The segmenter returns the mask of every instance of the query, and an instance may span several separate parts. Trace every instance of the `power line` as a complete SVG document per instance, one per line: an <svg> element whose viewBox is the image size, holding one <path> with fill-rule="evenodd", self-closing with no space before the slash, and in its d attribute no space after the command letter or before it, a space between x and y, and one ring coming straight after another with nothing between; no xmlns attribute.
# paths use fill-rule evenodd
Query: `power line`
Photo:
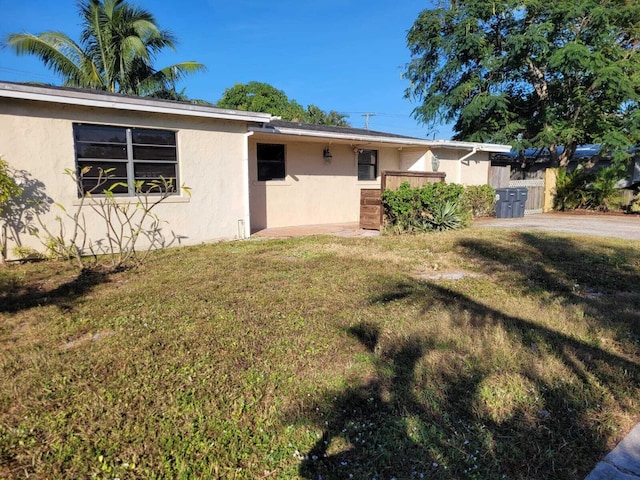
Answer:
<svg viewBox="0 0 640 480"><path fill-rule="evenodd" d="M0 71L11 73L15 73L24 74L32 76L47 78L52 79L57 79L57 77L50 75L28 71L4 67L0 67Z"/></svg>
<svg viewBox="0 0 640 480"><path fill-rule="evenodd" d="M363 113L360 115L365 117L365 121L366 129L369 130L369 118L373 116L376 116L376 113Z"/></svg>

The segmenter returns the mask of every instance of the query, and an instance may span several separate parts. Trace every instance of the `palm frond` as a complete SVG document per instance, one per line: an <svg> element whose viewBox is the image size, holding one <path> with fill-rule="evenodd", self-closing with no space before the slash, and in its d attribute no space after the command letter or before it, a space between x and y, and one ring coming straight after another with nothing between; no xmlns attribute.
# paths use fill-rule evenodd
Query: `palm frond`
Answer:
<svg viewBox="0 0 640 480"><path fill-rule="evenodd" d="M18 55L36 55L46 67L65 79L70 79L75 83L82 83L85 76L82 71L81 65L86 60L86 56L80 46L62 32L46 32L39 35L26 33L9 35L6 40L6 44Z"/></svg>
<svg viewBox="0 0 640 480"><path fill-rule="evenodd" d="M172 33L159 27L154 17L149 11L129 4L127 0L77 0L83 27L79 44L60 32L46 32L38 35L26 34L14 34L7 37L7 44L19 55L33 54L39 57L46 66L62 77L64 85L105 90L136 95L147 95L156 94L170 98L181 98L175 87L176 82L191 74L205 70L204 65L196 62L182 62L155 72L153 65L156 54L166 48L174 48L176 40Z"/></svg>
<svg viewBox="0 0 640 480"><path fill-rule="evenodd" d="M194 61L187 61L168 66L158 71L153 76L159 79L162 78L170 82L177 82L182 80L186 77L196 73L205 72L207 69L205 65Z"/></svg>

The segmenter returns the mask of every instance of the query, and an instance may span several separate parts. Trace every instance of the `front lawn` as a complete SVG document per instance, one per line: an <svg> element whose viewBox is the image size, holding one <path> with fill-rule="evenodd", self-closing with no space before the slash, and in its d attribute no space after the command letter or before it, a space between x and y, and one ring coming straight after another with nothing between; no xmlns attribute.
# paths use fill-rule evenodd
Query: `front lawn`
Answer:
<svg viewBox="0 0 640 480"><path fill-rule="evenodd" d="M469 229L464 231L415 236L349 239L329 237L233 242L156 252L142 268L108 275L78 272L66 264L48 262L11 266L0 271L0 478L209 478L502 479L581 478L640 419L640 243L591 238Z"/></svg>

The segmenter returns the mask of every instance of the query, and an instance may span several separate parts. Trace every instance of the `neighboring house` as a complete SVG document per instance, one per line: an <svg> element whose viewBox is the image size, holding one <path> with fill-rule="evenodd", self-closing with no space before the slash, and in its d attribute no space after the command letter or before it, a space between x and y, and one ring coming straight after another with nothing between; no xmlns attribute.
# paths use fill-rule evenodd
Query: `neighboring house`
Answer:
<svg viewBox="0 0 640 480"><path fill-rule="evenodd" d="M545 169L551 168L551 160L548 148L531 149L492 154L491 165L500 167L509 166L511 170L511 179L516 180L528 178L544 178ZM580 165L595 166L595 171L611 166L611 155L600 156L601 145L594 144L586 144L578 146L566 169L571 172ZM618 182L617 188L637 188L640 183L640 154L637 146L628 151L632 156L627 168L626 176ZM564 147L560 146L557 151L562 152Z"/></svg>
<svg viewBox="0 0 640 480"><path fill-rule="evenodd" d="M380 187L380 175L383 170L432 171L436 168L446 173L446 181L467 184L487 184L491 153L509 152L510 146L448 141L433 141L360 129L309 125L280 121L268 114L229 110L185 103L126 96L93 91L0 82L0 153L17 172L28 196L56 202L70 209L79 202L77 189L64 174L65 169L76 169L83 166L113 168L114 180L128 184L115 190L123 202L131 200L134 181L164 177L191 188L191 196L178 192L158 207L157 213L184 244L248 237L252 231L270 227L358 221L360 189ZM87 210L87 227L93 239L104 237L103 225ZM39 248L39 241L14 227L14 234L23 245ZM59 213L53 205L42 216L49 222ZM24 226L25 219L11 218L15 225ZM25 198L24 213L28 216Z"/></svg>

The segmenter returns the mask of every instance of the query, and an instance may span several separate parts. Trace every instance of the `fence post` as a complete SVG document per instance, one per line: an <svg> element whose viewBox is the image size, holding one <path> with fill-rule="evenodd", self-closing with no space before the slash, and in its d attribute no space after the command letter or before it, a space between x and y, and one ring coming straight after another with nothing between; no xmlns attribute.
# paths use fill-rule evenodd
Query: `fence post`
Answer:
<svg viewBox="0 0 640 480"><path fill-rule="evenodd" d="M556 189L557 169L553 168L549 168L545 170L545 182L544 197L543 212L548 212L553 210L555 197L556 193Z"/></svg>

